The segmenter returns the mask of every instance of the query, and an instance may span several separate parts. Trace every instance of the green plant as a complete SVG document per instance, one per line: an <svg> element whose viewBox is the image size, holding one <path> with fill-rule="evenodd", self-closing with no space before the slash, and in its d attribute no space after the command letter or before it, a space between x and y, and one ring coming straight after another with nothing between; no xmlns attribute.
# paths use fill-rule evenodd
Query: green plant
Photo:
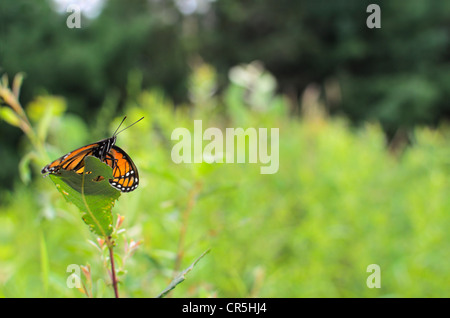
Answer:
<svg viewBox="0 0 450 318"><path fill-rule="evenodd" d="M244 103L245 90L233 83L219 93L190 108L175 104L159 90L134 89L139 94L126 104L124 111L130 117L146 116L145 121L120 135L119 146L125 145L139 169L141 184L138 190L120 197L114 208L116 243L114 256L121 297L141 297L156 296L183 279L174 270L175 262L182 269L186 268L206 250L213 250L188 272L189 278L169 293L174 297L448 297L450 280L446 263L450 246L448 226L449 187L450 127L444 123L435 129L422 127L414 131L411 145L393 155L386 146L385 137L379 123L368 123L360 127L352 127L346 119L328 116L322 108L321 96L312 88L303 94L301 117L288 116L286 100L280 95L275 96L266 110L254 111ZM66 203L49 179L38 176L26 184L18 180L13 189L0 192L0 297L102 297L113 295L113 289L105 284L109 279L104 268L110 268L107 244L95 236L82 221L75 205ZM275 175L260 175L258 164L175 164L170 159L171 133L175 127L192 128L193 119L203 119L203 127L280 127L280 169ZM84 121L63 114L53 117L46 143L46 150L54 158L88 141L86 135L73 133L86 131L98 138ZM66 286L66 268L69 263L84 264L81 274L84 279L83 294ZM47 109L41 105L61 105L61 98L39 97L33 106L27 104L26 111L36 126L32 113ZM376 263L381 267L381 288L366 287L367 265ZM115 129L121 117L112 116L110 129ZM20 151L28 153L26 139ZM199 97L210 95L196 91ZM105 120L101 113L96 120Z"/></svg>
<svg viewBox="0 0 450 318"><path fill-rule="evenodd" d="M110 278L115 298L119 297L119 275L123 276L125 272L125 261L133 255L141 241L127 240L124 236L124 253L121 257L114 252L117 240L125 230L122 226L125 216L112 213L115 203L122 193L111 186L108 180L113 178L112 168L95 157L88 156L84 159L84 168L81 174L68 170L60 169L57 174L48 175L67 202L76 206L81 213L82 218L93 234L97 236L96 240L91 242L102 254L105 266ZM37 102L29 107L39 114L34 117L39 117L38 126L35 130L19 101L19 94L22 76L18 74L13 81L12 90L8 86L8 80L5 74L0 81L0 97L3 105L0 109L0 117L10 124L19 127L25 134L31 142L33 148L25 157L27 161L21 164L23 172L33 158L40 166L47 157L44 145L50 119L55 113L55 109L62 113L61 107L48 107L44 112ZM174 288L185 279L184 277L193 267L209 250L205 252L188 268L178 273L183 253L183 234L181 234L179 247L177 253L177 260L174 267L175 277L168 287L157 296L164 297ZM88 263L86 266L80 266L85 280L80 291L90 298L94 296L91 271L91 267ZM41 234L41 259L44 282L48 280L49 272L48 252L45 240ZM30 179L30 170L23 173L23 180L28 183ZM185 211L190 211L193 207L192 202ZM117 257L120 261L119 268L117 264ZM82 279L75 275L76 279ZM53 105L47 103L46 106Z"/></svg>
<svg viewBox="0 0 450 318"><path fill-rule="evenodd" d="M58 190L67 201L75 204L82 214L82 218L89 227L91 231L97 235L101 241L105 243L109 253L110 271L111 280L114 291L115 297L119 298L118 285L114 261L114 251L115 239L118 233L114 233L112 208L115 202L120 197L120 192L110 186L108 180L112 178L112 169L97 158L90 156L84 159L85 165L84 174L80 175L72 171L63 170L57 175L50 175ZM100 179L102 181L94 181Z"/></svg>

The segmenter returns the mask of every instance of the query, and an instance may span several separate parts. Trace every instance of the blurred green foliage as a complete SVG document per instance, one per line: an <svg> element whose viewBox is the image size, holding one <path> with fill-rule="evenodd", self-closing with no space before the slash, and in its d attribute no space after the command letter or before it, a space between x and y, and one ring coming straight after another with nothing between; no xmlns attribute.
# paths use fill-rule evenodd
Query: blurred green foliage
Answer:
<svg viewBox="0 0 450 318"><path fill-rule="evenodd" d="M113 210L125 216L123 237L126 241L117 240L118 267L124 267L120 274L120 294L125 297L156 297L175 276L174 269L181 270L189 266L207 249L212 249L171 293L175 297L449 297L450 276L446 265L450 252L449 221L449 128L444 125L438 129L416 128L413 134L414 144L399 154L389 152L381 125L375 121L354 129L344 117L328 117L322 98L310 87L301 98L302 119L288 117L288 99L267 89L270 73L253 65L242 65L233 71L229 85L218 95L213 93L219 77L210 65L198 64L190 77L188 89L195 103L174 106L173 101L160 89L141 89L138 74L129 79L136 93L124 102L124 111L130 119L146 116L143 121L120 134L117 142L133 159L140 172L140 185L136 191L122 195ZM41 178L38 172L47 158L31 161L33 172L27 185L16 179L15 188L0 192L0 297L83 297L82 293L66 286L68 264L90 264L94 297L112 297L98 248L88 242L93 239L75 207L67 204L48 179ZM172 146L171 133L177 127L192 129L194 119L203 119L203 127L280 127L279 149L280 165L278 174L260 175L260 164L174 164L170 156ZM102 136L85 134L96 129L77 116L66 112L52 113L45 139L50 158L55 158L79 146L111 135L123 116L118 116L104 125L110 129ZM371 289L366 286L367 268L371 263L381 266L381 289ZM264 108L252 108L252 94L265 94L271 97ZM123 257L131 239L141 244L132 257ZM38 97L29 111L45 110L45 101L54 99ZM247 88L243 79L250 74L259 74ZM44 116L34 118L33 126L38 126ZM91 118L91 122L102 122L103 118ZM75 133L60 137L67 130Z"/></svg>
<svg viewBox="0 0 450 318"><path fill-rule="evenodd" d="M277 80L278 90L289 96L291 112L298 113L299 98L311 83L318 85L322 95L326 95L326 107L331 114L344 114L354 123L377 120L391 139L400 131L411 130L418 124L436 125L449 116L450 83L449 47L450 2L439 0L411 0L406 4L401 0L376 0L381 9L381 29L368 29L366 25L368 0L310 0L288 1L198 0L186 1L106 0L99 16L93 19L82 15L81 29L68 29L65 24L68 14L65 9L59 14L53 8L53 1L16 0L0 2L0 73L14 74L24 71L27 80L22 93L22 101L25 105L42 92L66 97L68 112L83 116L91 127L105 105L109 105L109 112L102 112L106 122L123 110L124 104L131 96L127 86L134 73L142 74L139 80L146 89L159 87L177 104L187 101L190 69L199 56L218 71L217 91L228 86L227 70L239 64L260 60ZM10 182L17 169L14 162L20 159L17 151L19 136L16 131L0 124L0 135L11 136L0 140L0 152L8 169L0 170L0 185L11 186Z"/></svg>

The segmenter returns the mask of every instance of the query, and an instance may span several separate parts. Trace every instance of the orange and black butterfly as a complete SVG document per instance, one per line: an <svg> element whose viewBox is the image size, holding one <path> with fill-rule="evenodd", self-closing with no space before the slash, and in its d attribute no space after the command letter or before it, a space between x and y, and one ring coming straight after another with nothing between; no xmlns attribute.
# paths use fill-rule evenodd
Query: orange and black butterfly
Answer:
<svg viewBox="0 0 450 318"><path fill-rule="evenodd" d="M137 168L126 152L119 147L115 145L117 135L124 130L130 127L139 121L143 119L143 117L131 125L117 132L126 117L125 117L114 133L113 136L85 146L72 151L47 165L40 172L45 175L50 174L58 174L60 169L73 171L79 174L83 174L85 165L84 160L86 156L94 156L110 166L113 170L113 179L109 180L110 184L115 188L123 192L129 192L135 190L139 183L139 177Z"/></svg>

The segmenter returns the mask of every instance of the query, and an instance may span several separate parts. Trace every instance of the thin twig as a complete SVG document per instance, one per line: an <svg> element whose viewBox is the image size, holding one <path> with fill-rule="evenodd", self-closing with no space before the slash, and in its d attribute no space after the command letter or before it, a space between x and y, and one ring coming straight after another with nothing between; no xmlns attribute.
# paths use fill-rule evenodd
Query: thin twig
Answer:
<svg viewBox="0 0 450 318"><path fill-rule="evenodd" d="M189 273L193 268L206 254L210 252L210 249L208 249L202 253L190 266L176 276L169 285L169 286L164 289L156 298L163 298L179 284L185 280L186 278L187 273Z"/></svg>
<svg viewBox="0 0 450 318"><path fill-rule="evenodd" d="M111 237L109 236L106 241L109 252L111 268L111 278L115 296L117 298L119 298L118 287L114 261L113 245L114 245L112 241L111 242Z"/></svg>

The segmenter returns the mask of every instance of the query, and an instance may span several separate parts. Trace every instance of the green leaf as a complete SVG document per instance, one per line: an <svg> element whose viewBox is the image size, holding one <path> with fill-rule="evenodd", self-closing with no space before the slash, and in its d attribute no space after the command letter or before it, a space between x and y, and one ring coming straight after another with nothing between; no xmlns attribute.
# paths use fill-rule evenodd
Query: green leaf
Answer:
<svg viewBox="0 0 450 318"><path fill-rule="evenodd" d="M111 235L113 230L113 223L112 208L115 202L119 197L121 193L110 185L109 180L113 177L111 167L103 163L97 158L89 156L84 159L85 163L85 173L80 175L72 171L60 170L60 174L56 175L51 174L50 177L55 184L58 190L67 201L76 205L82 214L82 218L89 227L91 231L102 237L106 237ZM101 181L97 181L99 176L103 177Z"/></svg>
<svg viewBox="0 0 450 318"><path fill-rule="evenodd" d="M13 80L12 87L13 94L15 95L16 99L19 99L20 89L21 88L24 77L24 75L23 73L19 73L17 74L16 74Z"/></svg>
<svg viewBox="0 0 450 318"><path fill-rule="evenodd" d="M0 118L4 120L8 123L13 126L19 127L20 129L20 120L19 116L10 108L5 106L4 107L0 107Z"/></svg>

